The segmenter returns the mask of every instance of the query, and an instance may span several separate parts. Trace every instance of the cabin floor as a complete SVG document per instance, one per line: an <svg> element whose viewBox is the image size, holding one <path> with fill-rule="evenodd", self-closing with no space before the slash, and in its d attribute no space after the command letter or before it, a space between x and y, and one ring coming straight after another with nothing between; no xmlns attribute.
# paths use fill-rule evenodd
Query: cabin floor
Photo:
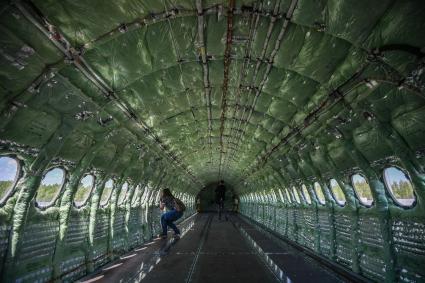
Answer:
<svg viewBox="0 0 425 283"><path fill-rule="evenodd" d="M258 227L247 222L240 216L233 214L228 214L228 221L223 217L219 221L217 213L202 213L187 219L178 226L182 229L182 236L180 240L173 240L169 232L169 240L154 240L110 263L97 272L79 281L82 282L215 282L224 283L251 282L347 282L347 279L340 276L293 247L283 242L278 244Z"/></svg>

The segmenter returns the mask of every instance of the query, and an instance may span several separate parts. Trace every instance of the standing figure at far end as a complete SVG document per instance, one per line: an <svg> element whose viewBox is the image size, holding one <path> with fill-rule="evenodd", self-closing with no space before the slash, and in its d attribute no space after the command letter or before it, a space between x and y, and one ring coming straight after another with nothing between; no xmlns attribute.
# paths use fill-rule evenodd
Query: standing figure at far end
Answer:
<svg viewBox="0 0 425 283"><path fill-rule="evenodd" d="M221 220L221 215L223 211L225 216L226 222L228 219L228 217L226 213L224 208L225 194L226 188L224 185L224 181L222 180L221 179L215 191L216 197L216 201L218 205L219 220Z"/></svg>

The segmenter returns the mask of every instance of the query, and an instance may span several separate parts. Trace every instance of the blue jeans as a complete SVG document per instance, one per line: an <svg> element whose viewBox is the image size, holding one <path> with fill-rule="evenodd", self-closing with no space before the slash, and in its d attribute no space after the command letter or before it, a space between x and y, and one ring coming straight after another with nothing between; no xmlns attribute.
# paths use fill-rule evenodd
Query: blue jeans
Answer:
<svg viewBox="0 0 425 283"><path fill-rule="evenodd" d="M173 229L174 233L176 234L180 234L180 232L176 225L173 222L177 220L182 217L183 213L175 210L171 210L163 214L161 217L162 235L167 235L167 226L168 226Z"/></svg>

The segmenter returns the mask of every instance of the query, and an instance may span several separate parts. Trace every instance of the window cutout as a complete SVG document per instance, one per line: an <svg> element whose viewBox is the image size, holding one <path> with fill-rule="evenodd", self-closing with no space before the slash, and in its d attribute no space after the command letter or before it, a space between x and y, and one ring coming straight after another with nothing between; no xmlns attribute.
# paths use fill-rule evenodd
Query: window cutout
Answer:
<svg viewBox="0 0 425 283"><path fill-rule="evenodd" d="M277 197L275 193L276 192L272 192L270 195L271 199L273 202L274 203L278 202L277 201Z"/></svg>
<svg viewBox="0 0 425 283"><path fill-rule="evenodd" d="M65 172L62 168L54 168L47 172L44 176L37 191L36 201L39 206L45 207L51 204L56 198L61 189L64 182Z"/></svg>
<svg viewBox="0 0 425 283"><path fill-rule="evenodd" d="M140 185L137 185L137 187L135 189L131 202L132 205L136 205L141 196Z"/></svg>
<svg viewBox="0 0 425 283"><path fill-rule="evenodd" d="M283 194L281 190L281 189L278 190L280 198L282 203L285 203L285 199Z"/></svg>
<svg viewBox="0 0 425 283"><path fill-rule="evenodd" d="M19 172L19 165L17 161L13 158L8 157L4 156L5 157L0 157L0 203L1 203L6 200L6 199L10 194L12 190L16 183Z"/></svg>
<svg viewBox="0 0 425 283"><path fill-rule="evenodd" d="M405 207L412 206L415 201L415 197L413 187L410 181L409 176L399 169L395 167L389 167L384 170L384 177L386 185L392 196L395 201L400 205Z"/></svg>
<svg viewBox="0 0 425 283"><path fill-rule="evenodd" d="M296 190L295 186L293 186L292 189L294 197L297 203L301 203L300 198L298 194L297 189Z"/></svg>
<svg viewBox="0 0 425 283"><path fill-rule="evenodd" d="M331 179L330 182L330 187L334 198L340 206L341 205L345 205L346 201L345 196L341 188L338 183L335 179Z"/></svg>
<svg viewBox="0 0 425 283"><path fill-rule="evenodd" d="M373 201L373 197L371 191L371 189L367 181L363 176L359 174L356 174L351 177L352 184L354 188L356 194L358 198L361 203L368 206L372 205Z"/></svg>
<svg viewBox="0 0 425 283"><path fill-rule="evenodd" d="M157 190L159 191L155 192L155 197L153 199L152 204L156 204L160 202L159 201L161 196L161 190ZM177 194L174 196L180 199L179 195Z"/></svg>
<svg viewBox="0 0 425 283"><path fill-rule="evenodd" d="M74 202L75 206L79 207L85 204L91 192L94 185L94 176L92 175L87 175L83 178L82 178L80 182L74 198Z"/></svg>
<svg viewBox="0 0 425 283"><path fill-rule="evenodd" d="M314 185L315 192L317 197L320 204L325 204L325 199L323 191L321 185L317 182L315 182Z"/></svg>
<svg viewBox="0 0 425 283"><path fill-rule="evenodd" d="M105 186L102 193L100 204L102 205L106 205L108 202L111 196L112 191L114 183L112 179L109 179L105 184Z"/></svg>
<svg viewBox="0 0 425 283"><path fill-rule="evenodd" d="M120 192L118 200L118 204L119 204L123 203L126 199L128 191L128 184L129 183L125 182L122 187Z"/></svg>
<svg viewBox="0 0 425 283"><path fill-rule="evenodd" d="M292 203L292 201L289 191L286 189L285 188L287 199L289 202L290 203Z"/></svg>
<svg viewBox="0 0 425 283"><path fill-rule="evenodd" d="M311 204L311 199L306 186L303 183L302 187L302 191L305 201L309 204Z"/></svg>
<svg viewBox="0 0 425 283"><path fill-rule="evenodd" d="M149 191L148 187L145 187L145 189L141 198L141 205L144 206L145 206L149 195Z"/></svg>

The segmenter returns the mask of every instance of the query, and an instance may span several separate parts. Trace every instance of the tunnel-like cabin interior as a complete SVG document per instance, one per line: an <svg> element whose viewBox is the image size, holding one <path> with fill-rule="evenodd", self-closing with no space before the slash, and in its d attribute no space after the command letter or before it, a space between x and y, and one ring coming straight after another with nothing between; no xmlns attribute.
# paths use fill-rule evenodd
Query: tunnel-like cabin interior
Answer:
<svg viewBox="0 0 425 283"><path fill-rule="evenodd" d="M0 6L0 274L1 282L285 282L425 282L425 2L420 0L88 0L2 0ZM177 225L174 235L167 227L173 223ZM172 191L166 203L164 188ZM224 200L217 191L222 185Z"/></svg>

